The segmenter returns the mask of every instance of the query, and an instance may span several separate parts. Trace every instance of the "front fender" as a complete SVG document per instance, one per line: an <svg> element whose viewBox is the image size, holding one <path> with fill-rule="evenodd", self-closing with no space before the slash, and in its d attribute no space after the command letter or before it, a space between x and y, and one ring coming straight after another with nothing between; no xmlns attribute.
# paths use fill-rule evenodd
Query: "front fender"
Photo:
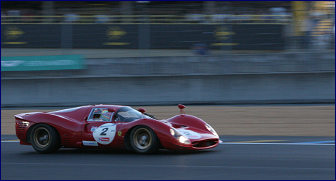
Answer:
<svg viewBox="0 0 336 181"><path fill-rule="evenodd" d="M202 130L206 130L205 126L206 122L199 118L194 116L185 114L180 114L182 115L177 115L171 118L167 119L167 121L173 125L178 126L176 127L183 126L190 127Z"/></svg>
<svg viewBox="0 0 336 181"><path fill-rule="evenodd" d="M171 127L163 122L151 119L142 119L129 123L123 129L125 133L127 129L127 133L123 134L126 136L130 133L133 128L137 126L146 126L152 129L158 138L160 142L161 146L162 146L165 148L169 147L170 144L176 141L176 140L170 133L170 131Z"/></svg>

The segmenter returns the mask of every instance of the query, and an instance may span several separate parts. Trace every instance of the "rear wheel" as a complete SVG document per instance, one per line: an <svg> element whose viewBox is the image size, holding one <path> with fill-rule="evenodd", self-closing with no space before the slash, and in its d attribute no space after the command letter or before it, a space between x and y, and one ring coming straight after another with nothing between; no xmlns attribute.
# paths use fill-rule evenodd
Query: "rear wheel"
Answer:
<svg viewBox="0 0 336 181"><path fill-rule="evenodd" d="M142 126L138 126L131 131L130 136L130 145L133 151L140 153L152 153L156 151L157 151L159 144L158 139L156 135L153 130L148 127Z"/></svg>
<svg viewBox="0 0 336 181"><path fill-rule="evenodd" d="M50 153L56 151L60 148L60 141L59 136L56 130L52 127L48 125L44 124L40 124L40 125L35 126L31 132L30 139L30 141L33 147L37 152L42 153Z"/></svg>

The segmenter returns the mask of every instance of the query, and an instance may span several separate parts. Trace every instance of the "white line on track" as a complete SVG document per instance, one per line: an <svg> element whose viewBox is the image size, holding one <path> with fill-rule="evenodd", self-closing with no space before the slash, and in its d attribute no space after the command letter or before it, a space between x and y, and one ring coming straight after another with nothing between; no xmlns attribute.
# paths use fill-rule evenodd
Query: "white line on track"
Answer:
<svg viewBox="0 0 336 181"><path fill-rule="evenodd" d="M306 143L245 143L241 142L237 143L233 142L223 142L219 144L224 145L296 145L300 146L300 145L317 146L335 146L335 144L322 144ZM1 143L19 143L19 141L17 140L2 140Z"/></svg>
<svg viewBox="0 0 336 181"><path fill-rule="evenodd" d="M72 167L77 167L82 166L86 167L90 166L101 167L118 167L116 168L124 167L128 167L142 168L146 167L153 168L151 167L160 168L229 168L233 169L250 168L257 168L266 170L267 169L282 169L291 170L294 168L291 168L287 166L282 167L274 166L269 166L265 167L261 166L257 167L255 166L251 167L247 166L239 166L217 165L171 165L167 164L163 165L152 164L154 165L148 164L132 164L134 165L126 164L114 164L108 163L110 164L98 163L52 163L38 162L34 163L30 162L29 163L25 162L1 162L2 165L7 166L11 165L18 166L16 165L37 166L51 166ZM303 168L295 168L295 169L308 170L326 170L326 169L331 171L335 169L333 168L321 168L309 167L305 167Z"/></svg>
<svg viewBox="0 0 336 181"><path fill-rule="evenodd" d="M19 143L19 141L17 140L2 140L1 143Z"/></svg>
<svg viewBox="0 0 336 181"><path fill-rule="evenodd" d="M335 146L335 144L322 144L306 143L247 143L239 142L241 143L236 142L238 143L230 142L231 143L226 142L223 142L219 144L226 145L297 145L301 146L299 145L317 146Z"/></svg>

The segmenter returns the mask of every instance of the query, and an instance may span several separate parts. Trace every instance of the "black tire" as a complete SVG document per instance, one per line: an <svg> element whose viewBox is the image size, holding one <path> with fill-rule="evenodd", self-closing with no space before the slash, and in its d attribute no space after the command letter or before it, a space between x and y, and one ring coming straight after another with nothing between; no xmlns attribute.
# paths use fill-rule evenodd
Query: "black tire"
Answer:
<svg viewBox="0 0 336 181"><path fill-rule="evenodd" d="M60 139L58 134L56 130L52 127L48 125L44 124L38 124L40 125L36 125L32 130L30 136L30 142L35 150L40 153L49 153L57 151L60 147Z"/></svg>
<svg viewBox="0 0 336 181"><path fill-rule="evenodd" d="M138 126L133 129L132 130L129 137L129 144L132 150L133 151L139 153L152 153L157 151L159 147L159 142L157 137L153 130L151 128L144 126Z"/></svg>

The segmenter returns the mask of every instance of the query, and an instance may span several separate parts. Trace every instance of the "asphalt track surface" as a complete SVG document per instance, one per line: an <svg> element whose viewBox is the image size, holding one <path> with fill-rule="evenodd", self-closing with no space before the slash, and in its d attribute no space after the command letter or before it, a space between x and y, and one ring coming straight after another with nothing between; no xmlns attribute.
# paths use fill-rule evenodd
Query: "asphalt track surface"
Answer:
<svg viewBox="0 0 336 181"><path fill-rule="evenodd" d="M256 137L222 136L223 144L211 150L192 153L180 153L170 152L163 150L154 154L144 155L125 152L121 150L114 151L109 150L60 149L58 152L51 154L39 154L35 152L31 146L26 146L20 145L13 139L16 137L6 137L2 136L1 151L1 179L32 179L36 180L41 179L93 179L97 180L102 179L147 179L190 179L194 180L203 179L247 179L251 180L276 179L335 179L335 137Z"/></svg>

